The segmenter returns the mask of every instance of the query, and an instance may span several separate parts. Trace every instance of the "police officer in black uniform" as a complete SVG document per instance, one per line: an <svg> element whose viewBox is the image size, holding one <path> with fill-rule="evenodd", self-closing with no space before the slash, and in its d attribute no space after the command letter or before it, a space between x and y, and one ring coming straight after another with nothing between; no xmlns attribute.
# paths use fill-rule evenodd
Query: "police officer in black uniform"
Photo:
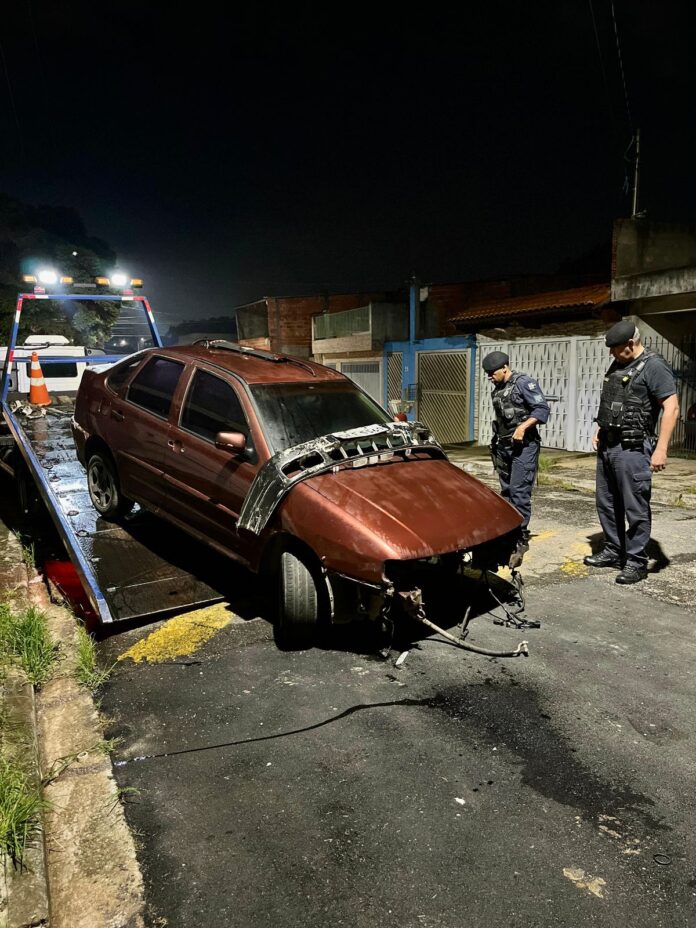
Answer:
<svg viewBox="0 0 696 928"><path fill-rule="evenodd" d="M651 474L666 468L668 443L679 415L679 408L674 377L665 360L642 345L639 331L633 322L624 319L612 327L604 338L614 359L605 376L597 418L598 428L593 440L593 446L597 452L596 497L598 515L604 534L604 546L601 551L584 559L587 566L621 568L615 582L622 584L633 584L647 577L647 547L651 533ZM663 413L659 438L656 438L656 425L661 409Z"/></svg>
<svg viewBox="0 0 696 928"><path fill-rule="evenodd" d="M491 454L500 482L502 496L516 507L523 517L522 529L523 533L522 553L528 549L529 532L528 527L531 515L531 498L541 443L537 425L547 423L550 411L549 406L537 382L527 375L510 370L508 354L495 350L484 357L482 366L493 386L492 399L495 413L494 432L491 448Z"/></svg>

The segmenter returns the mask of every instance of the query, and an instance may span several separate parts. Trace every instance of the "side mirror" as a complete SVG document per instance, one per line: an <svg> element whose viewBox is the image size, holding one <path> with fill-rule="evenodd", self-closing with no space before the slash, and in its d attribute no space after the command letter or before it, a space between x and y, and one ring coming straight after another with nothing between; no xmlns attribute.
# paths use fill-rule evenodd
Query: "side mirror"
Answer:
<svg viewBox="0 0 696 928"><path fill-rule="evenodd" d="M215 443L216 447L238 454L242 453L246 448L246 436L240 432L219 432L216 436Z"/></svg>

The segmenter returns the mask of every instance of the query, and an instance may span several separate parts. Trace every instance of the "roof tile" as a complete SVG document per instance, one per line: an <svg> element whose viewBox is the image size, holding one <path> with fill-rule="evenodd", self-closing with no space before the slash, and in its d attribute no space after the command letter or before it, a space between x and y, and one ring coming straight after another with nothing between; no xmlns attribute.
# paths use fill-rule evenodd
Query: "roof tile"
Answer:
<svg viewBox="0 0 696 928"><path fill-rule="evenodd" d="M610 297L610 284L599 284L590 286L543 293L539 293L473 304L449 316L452 322L531 314L555 309L562 310L585 306L596 307L606 303Z"/></svg>

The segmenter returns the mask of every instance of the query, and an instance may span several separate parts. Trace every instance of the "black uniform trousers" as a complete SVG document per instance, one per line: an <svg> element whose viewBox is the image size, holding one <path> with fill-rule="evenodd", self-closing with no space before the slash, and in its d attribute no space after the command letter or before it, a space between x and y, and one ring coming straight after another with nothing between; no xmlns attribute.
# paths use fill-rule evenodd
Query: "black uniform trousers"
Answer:
<svg viewBox="0 0 696 928"><path fill-rule="evenodd" d="M510 441L504 443L498 442L496 453L496 468L500 483L502 497L512 504L519 511L523 518L522 530L527 530L531 516L531 501L533 486L537 468L541 441L535 440L526 443Z"/></svg>
<svg viewBox="0 0 696 928"><path fill-rule="evenodd" d="M651 533L651 489L652 475L650 464L654 443L652 439L645 439L642 448L629 449L622 447L619 436L601 435L597 457L596 484L596 501L599 520L604 533L606 548L629 565L644 568L648 565L647 548Z"/></svg>

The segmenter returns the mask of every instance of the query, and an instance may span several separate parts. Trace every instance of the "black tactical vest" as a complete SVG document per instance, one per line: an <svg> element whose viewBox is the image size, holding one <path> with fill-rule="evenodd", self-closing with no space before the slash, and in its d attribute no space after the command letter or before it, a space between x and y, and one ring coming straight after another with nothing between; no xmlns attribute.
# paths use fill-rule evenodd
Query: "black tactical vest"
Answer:
<svg viewBox="0 0 696 928"><path fill-rule="evenodd" d="M632 389L632 385L636 376L643 370L650 359L656 357L656 353L645 350L635 361L624 367L620 367L614 362L605 377L601 395L597 421L600 427L613 430L620 435L622 445L627 448L642 448L645 437L654 435L655 425L651 401L648 396L641 402Z"/></svg>
<svg viewBox="0 0 696 928"><path fill-rule="evenodd" d="M498 439L504 439L510 437L514 432L517 426L528 418L529 414L524 405L513 402L512 395L515 385L521 374L514 372L505 384L495 387L492 393L492 400L496 418Z"/></svg>

